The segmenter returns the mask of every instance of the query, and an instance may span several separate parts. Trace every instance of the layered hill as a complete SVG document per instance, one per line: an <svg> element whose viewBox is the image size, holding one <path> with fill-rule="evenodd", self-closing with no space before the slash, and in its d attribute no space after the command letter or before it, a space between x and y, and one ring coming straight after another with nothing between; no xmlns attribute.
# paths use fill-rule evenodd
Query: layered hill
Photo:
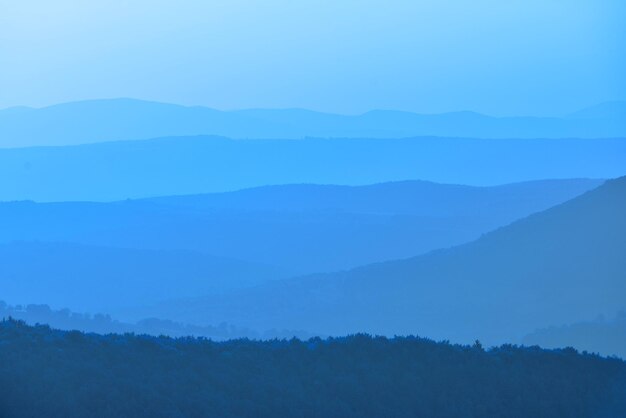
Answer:
<svg viewBox="0 0 626 418"><path fill-rule="evenodd" d="M543 210L579 195L601 184L599 180L574 179L529 182L490 187L476 187L409 181L356 187L321 185L292 185L264 187L227 193L167 197L106 203L82 202L39 203L29 202L0 202L0 244L0 256L8 251L13 241L62 242L93 246L92 251L107 247L147 250L182 250L276 266L295 275L346 269L369 263L412 256L470 241L489 231L535 212ZM71 246L55 248L68 260L68 267L56 262L52 275L71 269ZM4 261L18 271L19 263L11 256L6 256ZM101 270L95 257L92 270ZM21 254L26 248L22 245L17 247ZM23 304L29 300L11 300ZM153 274L150 267L144 274ZM181 269L181 281L185 278Z"/></svg>
<svg viewBox="0 0 626 418"><path fill-rule="evenodd" d="M77 146L0 149L0 179L0 201L23 200L48 201L108 201L173 195L223 192L268 185L311 183L320 184L362 185L411 179L422 179L440 183L480 185L485 186L551 178L613 178L626 174L626 139L521 139L499 140L420 137L405 139L331 139L277 140L230 140L223 137L176 137L142 141L125 141Z"/></svg>
<svg viewBox="0 0 626 418"><path fill-rule="evenodd" d="M188 320L224 317L237 324L266 328L270 326L304 329L329 334L340 334L363 331L390 335L416 333L436 338L447 338L457 341L470 341L477 338L491 343L518 339L532 330L552 324L578 322L602 313L610 315L626 307L626 258L624 254L626 243L626 177L621 177L560 205L528 217L490 233L471 243L409 259L376 264L344 272L300 278L233 293L227 297L184 301L158 306L153 311L165 317Z"/></svg>
<svg viewBox="0 0 626 418"><path fill-rule="evenodd" d="M396 111L378 110L358 115L341 115L316 112L300 109L254 109L234 111L220 111L203 107L190 107L128 99L109 99L66 103L37 109L23 107L0 110L0 147L14 147L82 144L127 139L147 139L152 137L208 134L240 138L262 138L349 137L390 138L418 136L441 136L491 138L562 138L566 137L593 138L626 136L626 125L624 121L621 102L607 103L560 118L516 117L496 118L472 112L456 112L430 115Z"/></svg>
<svg viewBox="0 0 626 418"><path fill-rule="evenodd" d="M72 311L66 308L60 309L53 309L47 304L10 305L0 300L0 319L7 318L18 320L30 325L45 324L55 329L70 331L77 331L104 334L125 334L132 333L141 335L166 336L178 338L187 337L201 337L219 341L246 338L252 339L299 338L310 338L313 336L296 330L265 330L261 332L244 328L239 328L224 322L214 325L196 326L155 318L147 318L132 323L119 321L107 314L99 313L83 313Z"/></svg>
<svg viewBox="0 0 626 418"><path fill-rule="evenodd" d="M618 356L626 360L626 312L620 312L616 317L609 319L602 317L592 321L579 322L566 325L546 327L535 331L525 336L522 341L524 345L538 345L546 348L571 347L608 356Z"/></svg>
<svg viewBox="0 0 626 418"><path fill-rule="evenodd" d="M124 307L135 306L139 303L154 303L174 297L190 297L202 294L218 294L224 291L254 285L269 280L287 277L286 273L278 268L262 264L212 256L190 251L173 250L167 251L117 248L66 243L24 242L15 242L8 244L0 244L0 278L2 299L15 303L46 303L58 308L71 308L75 310L90 312L107 312Z"/></svg>

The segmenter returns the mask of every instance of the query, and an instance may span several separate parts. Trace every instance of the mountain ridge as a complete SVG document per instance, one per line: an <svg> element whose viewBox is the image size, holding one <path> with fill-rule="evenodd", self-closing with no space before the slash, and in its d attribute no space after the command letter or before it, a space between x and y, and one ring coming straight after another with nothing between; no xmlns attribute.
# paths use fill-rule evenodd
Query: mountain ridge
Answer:
<svg viewBox="0 0 626 418"><path fill-rule="evenodd" d="M387 335L417 333L431 337L467 341L477 337L489 343L508 340L517 340L530 331L554 323L573 322L603 313L610 315L625 308L623 299L626 289L623 276L626 266L622 251L626 242L626 221L623 216L626 205L626 176L607 183L576 198L493 231L470 243L403 260L379 263L341 272L309 276L237 292L219 301L209 299L155 307L163 315L172 315L176 309L188 309L188 318L200 315L228 315L234 322L253 326L255 322L285 326L297 322L304 329L332 335L359 330Z"/></svg>
<svg viewBox="0 0 626 418"><path fill-rule="evenodd" d="M561 139L487 140L443 138L377 139L232 140L220 137L195 136L133 141L109 142L60 147L0 149L0 178L11 178L11 182L0 182L0 200L71 201L107 201L168 195L222 192L264 185L305 183L359 185L411 179L422 179L440 183L459 183L485 186L549 178L611 178L626 174L626 139L593 139L565 140Z"/></svg>
<svg viewBox="0 0 626 418"><path fill-rule="evenodd" d="M619 103L601 105L602 111L584 109L563 118L553 117L494 117L468 111L427 114L389 110L375 110L355 115L343 115L300 109L250 109L223 111L201 106L186 106L124 98L62 103L41 108L11 108L0 111L0 147L22 147L40 145L71 145L119 140L134 140L168 136L211 135L245 139L293 139L309 137L342 138L396 138L426 136L488 138L562 138L571 137L590 138L626 136L626 125L622 111L606 111L607 108L623 106Z"/></svg>
<svg viewBox="0 0 626 418"><path fill-rule="evenodd" d="M75 242L81 244L157 250L184 249L219 256L278 266L297 274L338 270L372 262L419 254L437 248L450 246L477 238L480 234L534 212L547 208L600 185L602 180L575 179L571 180L548 180L491 187L479 187L411 181L360 186L300 185L269 186L235 192L106 202L60 202L52 203L12 202L0 203L0 242L25 241Z"/></svg>

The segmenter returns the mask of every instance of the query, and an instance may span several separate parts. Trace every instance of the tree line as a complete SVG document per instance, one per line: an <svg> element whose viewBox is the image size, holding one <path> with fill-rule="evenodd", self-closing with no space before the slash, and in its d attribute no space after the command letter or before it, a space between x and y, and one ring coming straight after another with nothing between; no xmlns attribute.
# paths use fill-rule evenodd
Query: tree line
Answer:
<svg viewBox="0 0 626 418"><path fill-rule="evenodd" d="M175 338L128 334L88 334L77 331L62 331L10 319L0 322L0 415L7 418L48 417L334 417L613 417L626 415L626 363L619 359L578 352L572 349L553 350L509 345L486 349L478 342L472 346L455 345L416 337L389 338L355 335L345 337L256 341L245 339L217 342L201 338Z"/></svg>

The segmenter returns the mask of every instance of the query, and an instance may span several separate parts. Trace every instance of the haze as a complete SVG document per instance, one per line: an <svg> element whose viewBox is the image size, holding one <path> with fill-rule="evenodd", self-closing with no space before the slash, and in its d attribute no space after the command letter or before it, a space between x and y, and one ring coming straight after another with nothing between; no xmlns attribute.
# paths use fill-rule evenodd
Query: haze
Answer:
<svg viewBox="0 0 626 418"><path fill-rule="evenodd" d="M461 110L471 110L494 115L560 115L601 102L626 98L625 30L626 6L618 0L542 1L448 1L434 2L401 0L385 1L225 1L97 1L62 0L53 2L33 0L15 1L1 0L0 13L0 108L25 105L35 107L76 100L127 97L224 109L257 108L299 108L351 114L380 108L432 113Z"/></svg>

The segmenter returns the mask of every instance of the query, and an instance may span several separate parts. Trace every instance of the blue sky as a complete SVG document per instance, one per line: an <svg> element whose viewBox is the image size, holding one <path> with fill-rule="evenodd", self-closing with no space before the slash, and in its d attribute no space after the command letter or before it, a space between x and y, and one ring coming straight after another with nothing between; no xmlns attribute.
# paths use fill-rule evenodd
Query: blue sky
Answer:
<svg viewBox="0 0 626 418"><path fill-rule="evenodd" d="M526 0L494 1L342 0L188 1L139 0L0 0L0 108L18 105L39 106L74 100L115 97L128 97L226 109L258 107L272 108L299 107L341 113L356 113L379 108L427 112L470 110L497 115L559 115L603 101L626 99L626 2L619 0Z"/></svg>

